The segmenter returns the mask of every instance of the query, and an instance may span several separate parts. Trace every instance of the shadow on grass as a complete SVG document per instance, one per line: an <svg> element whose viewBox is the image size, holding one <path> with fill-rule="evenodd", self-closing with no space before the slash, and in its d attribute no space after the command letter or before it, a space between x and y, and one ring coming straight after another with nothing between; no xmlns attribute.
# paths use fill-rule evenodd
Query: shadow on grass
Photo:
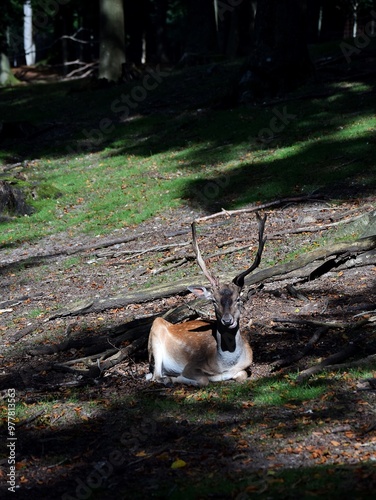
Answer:
<svg viewBox="0 0 376 500"><path fill-rule="evenodd" d="M97 498L193 498L246 498L267 493L268 498L310 498L312 494L330 498L371 498L376 484L376 473L371 462L334 463L323 466L324 460L316 460L316 465L308 466L310 454L299 445L299 433L310 434L305 428L315 429L315 418L298 409L288 411L272 406L241 410L238 404L225 403L216 398L206 401L201 399L195 390L175 391L163 396L152 390L140 391L132 396L122 397L117 388L113 387L117 393L117 402L107 403L105 409L87 414L81 423L74 425L54 424L46 425L41 421L18 429L17 455L21 461L18 478L17 498L24 499L36 496L41 499L60 498L67 500ZM338 402L333 401L334 415L325 417L329 426L347 424L348 418L342 404L342 413L338 409ZM78 413L81 405L91 403L90 389L75 399L74 405ZM295 449L286 452L283 459L278 451L282 442ZM252 401L253 385L248 392L243 388L244 397ZM354 405L356 397L352 396L345 403ZM64 419L64 403L59 411ZM66 390L67 407L70 395ZM329 451L320 458L331 456ZM51 394L50 399L62 397Z"/></svg>
<svg viewBox="0 0 376 500"><path fill-rule="evenodd" d="M226 110L214 109L209 106L223 97L234 70L232 65L223 65L220 73L209 74L204 67L169 73L154 92L150 92L131 112L130 118L124 122L113 110L113 103L132 90L130 84L105 88L92 88L81 83L62 83L44 87L42 92L38 86L21 89L13 89L2 93L6 98L1 110L16 117L27 108L32 119L45 124L54 117L50 129L35 138L4 142L1 148L9 161L30 159L30 157L61 158L68 162L75 157L100 152L106 158L133 155L136 161L160 155L160 161L169 165L172 176L178 175L182 177L176 193L188 202L207 210L216 211L218 207L235 208L245 203L263 201L288 196L317 193L340 199L367 196L375 192L376 173L373 157L376 124L375 119L374 80L360 77L356 82L332 81L305 88L283 100L272 103Z"/></svg>
<svg viewBox="0 0 376 500"><path fill-rule="evenodd" d="M17 426L17 498L61 498L66 500L97 498L103 499L122 498L239 498L307 498L314 497L371 499L376 485L376 474L372 460L372 436L362 431L373 413L365 392L351 390L339 377L321 378L300 387L280 375L265 377L242 384L213 384L203 390L181 386L168 389L146 383L138 374L134 377L113 373L97 382L72 389L54 384L38 361L37 369L29 368L27 390L15 384L18 404L23 405L34 415L46 403L43 415ZM255 337L255 355L259 363L270 363L274 356L283 354L282 348L290 354L305 345L311 333L305 330L298 339L290 333ZM74 333L71 344L77 354L83 346L93 345L103 337L102 333L84 329ZM342 333L328 335L320 349L327 353L349 341ZM346 298L363 304L370 301L371 284L360 296ZM327 308L327 314L332 320L338 305L336 301ZM27 368L24 363L11 369L15 375ZM0 490L7 497L6 484Z"/></svg>

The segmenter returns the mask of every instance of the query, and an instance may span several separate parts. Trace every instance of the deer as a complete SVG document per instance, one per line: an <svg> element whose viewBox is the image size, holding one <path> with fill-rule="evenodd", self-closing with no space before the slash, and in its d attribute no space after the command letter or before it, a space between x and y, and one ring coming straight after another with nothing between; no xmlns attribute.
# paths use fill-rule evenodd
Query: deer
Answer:
<svg viewBox="0 0 376 500"><path fill-rule="evenodd" d="M260 265L262 254L266 240L263 236L266 218L256 213L258 225L258 248L254 261L249 268L237 275L230 283L222 285L217 278L210 273L201 254L197 241L195 221L192 225L192 244L198 265L210 284L209 288L202 286L189 286L188 290L200 298L210 299L213 304L216 318L214 322L197 319L175 324L170 323L161 317L157 317L153 322L150 332L148 344L148 349L150 369L146 379L167 385L178 383L196 386L205 386L212 382L217 382L233 379L239 382L245 381L249 377L247 372L253 361L253 352L249 344L241 334L239 326L242 300L241 298L245 277Z"/></svg>

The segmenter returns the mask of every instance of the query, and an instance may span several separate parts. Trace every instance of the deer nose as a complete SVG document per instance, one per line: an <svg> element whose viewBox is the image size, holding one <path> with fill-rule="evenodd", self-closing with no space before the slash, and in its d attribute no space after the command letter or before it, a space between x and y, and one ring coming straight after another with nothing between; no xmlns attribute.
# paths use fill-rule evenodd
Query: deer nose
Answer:
<svg viewBox="0 0 376 500"><path fill-rule="evenodd" d="M234 320L233 319L232 315L228 313L227 313L222 316L221 321L224 326L228 326L232 324Z"/></svg>

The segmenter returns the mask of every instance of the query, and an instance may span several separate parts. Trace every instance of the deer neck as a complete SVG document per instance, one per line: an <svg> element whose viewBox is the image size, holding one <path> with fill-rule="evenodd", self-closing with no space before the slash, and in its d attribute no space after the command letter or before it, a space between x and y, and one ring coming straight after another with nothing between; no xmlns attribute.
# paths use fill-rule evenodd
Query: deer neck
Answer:
<svg viewBox="0 0 376 500"><path fill-rule="evenodd" d="M236 328L231 328L226 327L219 321L216 326L216 337L217 347L218 351L225 352L234 353L238 346L240 337L239 327L238 323Z"/></svg>

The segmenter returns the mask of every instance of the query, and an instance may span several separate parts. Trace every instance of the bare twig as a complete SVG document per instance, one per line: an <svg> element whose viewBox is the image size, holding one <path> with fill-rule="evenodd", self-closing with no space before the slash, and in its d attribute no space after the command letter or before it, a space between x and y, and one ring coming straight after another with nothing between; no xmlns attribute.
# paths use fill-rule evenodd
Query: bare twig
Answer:
<svg viewBox="0 0 376 500"><path fill-rule="evenodd" d="M153 270L152 270L151 274L156 275L166 272L181 266L188 262L188 260L187 258L183 258L176 262L175 263L168 266L160 267L160 268Z"/></svg>
<svg viewBox="0 0 376 500"><path fill-rule="evenodd" d="M38 418L45 413L45 410L41 410L33 415L17 423L16 424L16 428L26 425L32 422Z"/></svg>
<svg viewBox="0 0 376 500"><path fill-rule="evenodd" d="M79 74L79 78L83 78L90 74L96 68L97 64L98 63L94 62L92 63L88 63L73 70L64 77L64 79L73 79L74 76ZM85 71L83 75L82 72Z"/></svg>
<svg viewBox="0 0 376 500"><path fill-rule="evenodd" d="M29 264L38 263L44 260L49 259L56 258L65 255L69 256L74 254L87 252L96 250L119 244L126 243L132 241L141 237L145 233L141 233L131 236L127 236L120 238L102 241L93 244L87 245L78 245L75 247L68 247L57 252L49 253L42 253L35 255L32 257L28 257L14 261L5 263L0 265L0 269L5 269L10 267L17 266L21 263L27 262Z"/></svg>
<svg viewBox="0 0 376 500"><path fill-rule="evenodd" d="M147 253L158 252L169 250L173 248L184 247L190 245L190 242L182 242L184 243L179 243L163 245L159 245L151 247L144 249L128 250L124 250L112 252L105 252L97 253L97 257L111 257L115 258L124 255L131 255L121 262L126 262L133 259L138 257Z"/></svg>
<svg viewBox="0 0 376 500"><path fill-rule="evenodd" d="M316 232L325 230L329 228L337 226L343 224L352 222L361 218L365 215L363 212L362 214L351 218L346 219L331 223L315 226L310 226L278 231L271 233L270 237L274 237L276 236L290 234L294 234L310 232Z"/></svg>
<svg viewBox="0 0 376 500"><path fill-rule="evenodd" d="M336 322L329 322L314 320L293 319L285 318L273 318L273 322L280 323L288 323L306 326L309 325L321 327L324 327L336 329L343 329L349 327L348 323Z"/></svg>
<svg viewBox="0 0 376 500"><path fill-rule="evenodd" d="M204 221L216 218L222 216L229 216L258 211L263 209L277 206L292 203L296 203L305 202L313 200L322 199L323 197L319 195L311 195L307 196L295 197L286 198L275 200L271 202L266 203L244 209L234 210L228 210L222 209L222 211L211 215L198 218L196 222Z"/></svg>

